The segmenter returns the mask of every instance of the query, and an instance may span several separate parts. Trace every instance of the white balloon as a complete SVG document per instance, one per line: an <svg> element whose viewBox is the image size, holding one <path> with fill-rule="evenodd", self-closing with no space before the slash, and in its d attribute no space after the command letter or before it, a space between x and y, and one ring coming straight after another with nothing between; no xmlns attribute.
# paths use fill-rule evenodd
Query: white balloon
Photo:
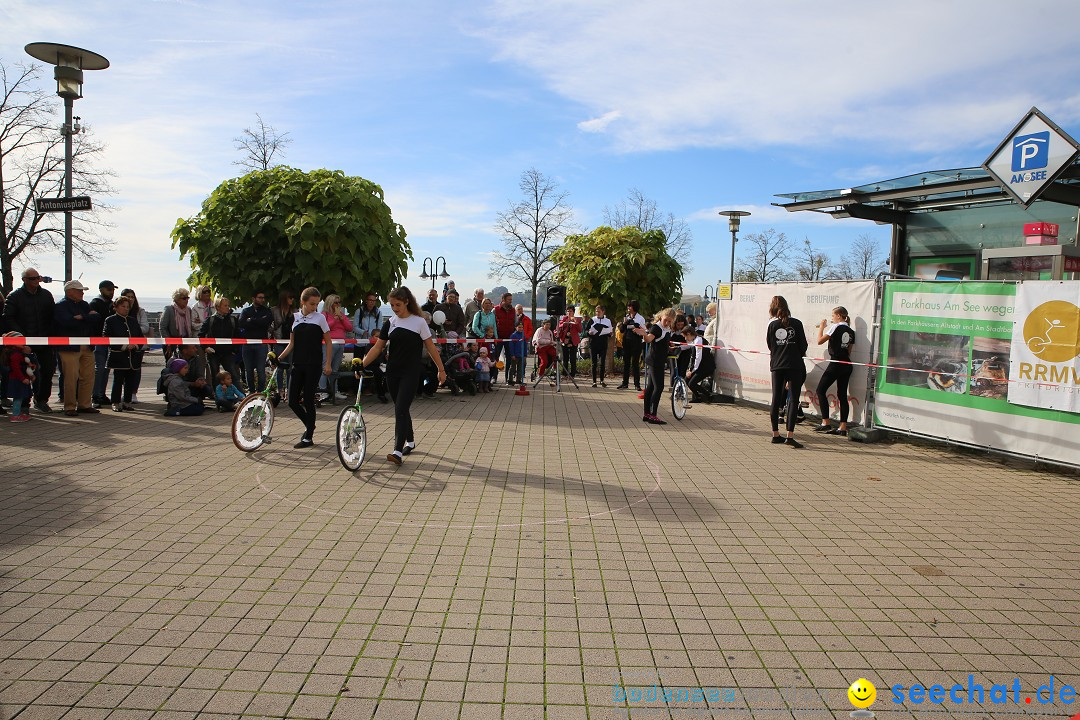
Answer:
<svg viewBox="0 0 1080 720"><path fill-rule="evenodd" d="M432 316L432 320L436 325L441 326L446 322L445 312L441 310L436 310Z"/></svg>

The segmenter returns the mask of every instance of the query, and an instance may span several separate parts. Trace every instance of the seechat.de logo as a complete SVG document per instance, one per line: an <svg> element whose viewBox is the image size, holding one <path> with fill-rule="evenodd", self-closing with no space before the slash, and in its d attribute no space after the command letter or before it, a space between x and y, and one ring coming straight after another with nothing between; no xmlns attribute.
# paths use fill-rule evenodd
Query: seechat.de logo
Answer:
<svg viewBox="0 0 1080 720"><path fill-rule="evenodd" d="M1044 361L1054 363L1069 362L1080 353L1080 308L1070 302L1062 300L1054 300L1043 303L1032 310L1025 321L1023 328L1024 339L1030 351Z"/></svg>
<svg viewBox="0 0 1080 720"><path fill-rule="evenodd" d="M1050 140L1049 130L1037 133L1015 137L1013 141L1012 168L1013 173L1025 173L1047 167L1049 160L1048 155Z"/></svg>

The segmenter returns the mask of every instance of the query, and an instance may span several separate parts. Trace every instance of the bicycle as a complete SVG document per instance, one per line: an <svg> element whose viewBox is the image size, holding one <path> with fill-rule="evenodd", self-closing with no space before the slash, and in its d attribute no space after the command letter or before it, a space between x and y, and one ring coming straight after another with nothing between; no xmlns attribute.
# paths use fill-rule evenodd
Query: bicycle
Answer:
<svg viewBox="0 0 1080 720"><path fill-rule="evenodd" d="M277 390L277 369L276 356L272 353L268 353L267 362L268 380L265 388L260 392L250 394L238 403L235 409L231 425L231 433L233 441L237 448L245 452L252 452L263 445L271 443L271 435L274 419L274 408L280 400Z"/></svg>
<svg viewBox="0 0 1080 720"><path fill-rule="evenodd" d="M683 377L679 373L677 367L677 363L675 358L669 358L669 366L672 379L671 396L671 402L672 412L676 419L681 420L685 417L686 409L691 406L690 399L690 391L688 385Z"/></svg>
<svg viewBox="0 0 1080 720"><path fill-rule="evenodd" d="M366 456L367 445L366 430L360 403L364 374L360 372L355 374L358 380L355 403L342 409L336 427L336 441L338 456L341 463L348 471L355 471L360 467Z"/></svg>

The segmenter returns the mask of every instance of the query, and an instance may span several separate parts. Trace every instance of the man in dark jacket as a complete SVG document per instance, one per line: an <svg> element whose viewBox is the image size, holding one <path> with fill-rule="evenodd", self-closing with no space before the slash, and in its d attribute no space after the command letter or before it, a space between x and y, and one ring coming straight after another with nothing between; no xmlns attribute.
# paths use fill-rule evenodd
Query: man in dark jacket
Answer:
<svg viewBox="0 0 1080 720"><path fill-rule="evenodd" d="M496 336L501 339L509 338L515 329L516 313L513 303L513 295L509 291L502 295L500 305L494 309L496 324ZM505 347L506 351L504 364L510 357L509 347L504 343L496 343L492 358L493 362L499 361ZM491 381L493 385L497 382L498 371L496 367L492 368Z"/></svg>
<svg viewBox="0 0 1080 720"><path fill-rule="evenodd" d="M271 337L271 327L274 321L273 313L267 306L266 293L258 292L253 296L252 304L241 312L239 322L240 331L245 339L265 339ZM269 345L264 344L259 345L244 345L241 353L248 387L253 392L261 391L266 385L265 365Z"/></svg>
<svg viewBox="0 0 1080 720"><path fill-rule="evenodd" d="M57 352L62 370L65 415L75 416L81 413L99 413L100 411L92 407L92 393L95 380L94 353L89 344L57 347ZM98 313L90 309L89 304L83 299L86 288L77 279L64 284L65 298L55 305L53 328L58 335L73 337L90 337Z"/></svg>
<svg viewBox="0 0 1080 720"><path fill-rule="evenodd" d="M453 332L457 333L459 337L464 337L466 330L466 319L462 308L459 302L459 296L456 290L450 290L447 295L447 301L436 306L436 311L441 310L444 312L446 319L443 326L446 332Z"/></svg>
<svg viewBox="0 0 1080 720"><path fill-rule="evenodd" d="M40 286L43 277L33 268L27 268L22 274L23 285L15 290L7 297L3 312L7 331L17 331L26 337L47 337L52 333L53 315L55 302L51 293ZM48 413L52 411L48 403L52 393L52 382L56 367L56 357L52 348L46 345L31 347L38 359L38 366L34 396L34 405L41 412Z"/></svg>
<svg viewBox="0 0 1080 720"><path fill-rule="evenodd" d="M90 308L98 314L92 320L91 335L97 337L103 335L105 320L114 313L113 304L113 298L116 286L112 281L104 280L99 285L99 295L89 302ZM109 404L109 400L106 396L106 390L109 374L107 363L109 345L94 345L95 377L92 402L93 408L98 408L104 404Z"/></svg>

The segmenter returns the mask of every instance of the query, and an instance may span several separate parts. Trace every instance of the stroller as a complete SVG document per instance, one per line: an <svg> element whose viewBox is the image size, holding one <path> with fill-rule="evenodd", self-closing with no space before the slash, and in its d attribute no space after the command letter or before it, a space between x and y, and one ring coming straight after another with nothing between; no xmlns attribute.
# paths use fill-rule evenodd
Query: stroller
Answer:
<svg viewBox="0 0 1080 720"><path fill-rule="evenodd" d="M476 381L477 371L473 365L474 361L472 356L467 350L463 350L461 345L450 343L442 347L443 362L447 376L446 386L450 389L452 396L456 396L463 391L473 397L477 391L477 385ZM456 333L448 333L449 338L456 340Z"/></svg>

